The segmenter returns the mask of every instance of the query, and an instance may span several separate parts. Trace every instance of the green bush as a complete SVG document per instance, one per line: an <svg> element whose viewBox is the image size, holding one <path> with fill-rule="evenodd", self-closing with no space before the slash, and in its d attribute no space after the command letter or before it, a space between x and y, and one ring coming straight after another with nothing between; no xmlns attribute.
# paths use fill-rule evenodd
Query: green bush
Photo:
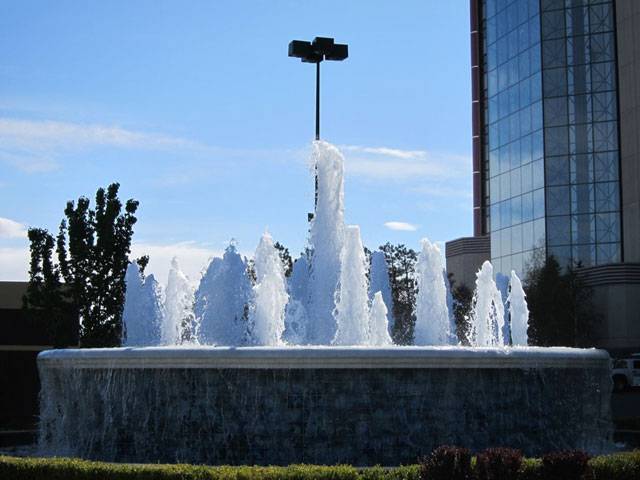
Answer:
<svg viewBox="0 0 640 480"><path fill-rule="evenodd" d="M635 451L597 457L590 460L590 465L594 480L635 480L640 479L640 450Z"/></svg>
<svg viewBox="0 0 640 480"><path fill-rule="evenodd" d="M389 468L375 467L357 469L350 466L328 466L294 465L286 467L227 466L160 465L114 464L73 459L57 458L21 458L0 456L0 480L420 480L420 465L413 465ZM590 475L588 480L640 480L640 451L629 452L596 457L589 460ZM524 459L514 480L546 480L543 463L541 459ZM474 471L470 478L477 478L478 471ZM472 462L473 467L477 467L478 462ZM455 478L452 474L447 478Z"/></svg>

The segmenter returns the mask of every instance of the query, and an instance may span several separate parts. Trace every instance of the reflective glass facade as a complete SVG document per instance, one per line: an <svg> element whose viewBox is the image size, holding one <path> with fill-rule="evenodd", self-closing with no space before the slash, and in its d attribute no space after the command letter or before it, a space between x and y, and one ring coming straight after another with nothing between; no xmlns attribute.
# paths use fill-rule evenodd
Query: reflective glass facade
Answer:
<svg viewBox="0 0 640 480"><path fill-rule="evenodd" d="M484 84L485 126L484 133L485 157L484 161L485 185L488 219L487 224L491 237L491 257L497 271L522 270L534 248L545 248L545 218L542 76L539 0L516 0L512 1L486 0L484 10L485 80Z"/></svg>
<svg viewBox="0 0 640 480"><path fill-rule="evenodd" d="M482 104L482 164L484 228L491 238L491 257L497 271L507 273L512 269L523 274L535 250L554 256L564 265L580 263L585 266L621 261L618 127L614 7L612 0L481 0Z"/></svg>

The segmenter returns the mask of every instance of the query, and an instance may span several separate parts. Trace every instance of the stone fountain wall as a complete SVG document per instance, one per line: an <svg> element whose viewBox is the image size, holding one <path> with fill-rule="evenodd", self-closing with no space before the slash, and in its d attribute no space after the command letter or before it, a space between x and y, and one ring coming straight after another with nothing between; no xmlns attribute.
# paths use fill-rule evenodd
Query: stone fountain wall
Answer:
<svg viewBox="0 0 640 480"><path fill-rule="evenodd" d="M552 450L578 448L599 454L611 446L610 394L611 386L608 354L596 350L544 349L388 348L330 348L239 349L217 348L179 349L148 348L51 351L40 355L39 365L42 382L40 440L41 453L123 462L180 462L218 464L268 464L313 463L317 464L394 465L415 462L418 457L445 443L477 449L495 446L520 448L529 456Z"/></svg>

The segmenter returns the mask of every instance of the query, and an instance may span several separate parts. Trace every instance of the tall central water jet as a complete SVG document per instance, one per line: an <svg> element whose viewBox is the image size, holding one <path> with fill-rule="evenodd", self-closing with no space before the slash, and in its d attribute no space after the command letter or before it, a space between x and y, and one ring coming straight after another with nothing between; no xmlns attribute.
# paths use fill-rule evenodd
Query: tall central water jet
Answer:
<svg viewBox="0 0 640 480"><path fill-rule="evenodd" d="M344 243L344 158L337 148L325 141L316 141L313 145L313 153L312 160L315 170L317 186L317 202L310 232L310 245L312 252L308 298L307 313L306 343L327 345L331 343L336 333L336 322L333 315L335 304L335 294L339 279L341 267L341 255Z"/></svg>

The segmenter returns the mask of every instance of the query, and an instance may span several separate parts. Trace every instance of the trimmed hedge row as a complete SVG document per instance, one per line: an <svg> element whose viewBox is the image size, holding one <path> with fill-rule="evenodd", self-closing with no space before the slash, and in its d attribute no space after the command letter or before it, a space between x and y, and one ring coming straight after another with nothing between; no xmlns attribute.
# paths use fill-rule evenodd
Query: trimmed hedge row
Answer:
<svg viewBox="0 0 640 480"><path fill-rule="evenodd" d="M23 480L428 480L421 465L404 466L391 468L373 467L360 469L350 466L329 466L295 465L285 467L231 466L158 465L115 464L62 458L25 458L0 456L0 479ZM591 458L588 463L589 473L583 477L587 480L640 480L640 451L635 451ZM499 477L505 480L545 480L543 461L539 459L523 459L515 477ZM472 470L465 478L474 479L478 474L486 478L486 473L479 473L480 469L477 457L472 460ZM480 462L493 461L486 458Z"/></svg>

